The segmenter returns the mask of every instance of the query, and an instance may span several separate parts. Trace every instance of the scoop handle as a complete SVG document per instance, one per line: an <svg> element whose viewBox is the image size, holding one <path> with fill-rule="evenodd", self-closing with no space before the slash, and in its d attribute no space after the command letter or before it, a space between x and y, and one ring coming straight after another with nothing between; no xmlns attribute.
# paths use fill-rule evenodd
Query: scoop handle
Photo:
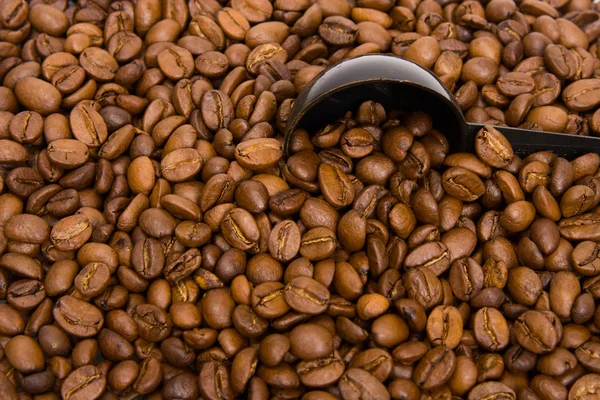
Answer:
<svg viewBox="0 0 600 400"><path fill-rule="evenodd" d="M493 126L506 137L511 144L515 153L521 157L540 151L551 151L559 156L569 159L572 159L581 155L592 152L600 154L600 137L581 136L569 134L535 131L503 126ZM476 134L485 125L481 124L469 123L461 144L461 151L473 152Z"/></svg>

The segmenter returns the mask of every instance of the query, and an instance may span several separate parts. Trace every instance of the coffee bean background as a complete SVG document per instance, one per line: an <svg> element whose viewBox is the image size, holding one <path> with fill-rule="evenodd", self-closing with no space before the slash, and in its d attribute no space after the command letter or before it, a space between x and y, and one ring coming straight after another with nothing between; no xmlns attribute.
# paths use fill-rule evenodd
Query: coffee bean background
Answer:
<svg viewBox="0 0 600 400"><path fill-rule="evenodd" d="M464 0L122 0L0 0L0 400L37 400L354 399L597 399L600 392L600 156L591 153L570 161L545 151L520 159L494 124L584 135L600 134L600 14L590 0ZM294 131L288 158L282 153L283 134L295 97L322 69L340 60L368 53L389 53L409 59L433 71L454 94L468 121L488 124L477 134L474 154L451 154L443 129L424 112L388 109L369 100L337 121L321 121L320 131Z"/></svg>

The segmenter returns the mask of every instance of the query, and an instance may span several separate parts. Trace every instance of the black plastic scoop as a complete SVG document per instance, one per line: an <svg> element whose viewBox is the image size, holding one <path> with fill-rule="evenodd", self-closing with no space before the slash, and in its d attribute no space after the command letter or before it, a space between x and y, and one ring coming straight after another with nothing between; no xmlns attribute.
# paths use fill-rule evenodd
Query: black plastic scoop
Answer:
<svg viewBox="0 0 600 400"><path fill-rule="evenodd" d="M371 100L381 103L388 109L417 110L424 111L432 115L435 127L447 136L453 152L473 152L475 135L484 126L480 124L467 123L453 96L435 75L413 62L389 55L370 54L342 61L329 67L323 71L300 93L290 113L287 124L285 146L286 153L293 131L298 128L303 128L312 134L334 120L341 117L349 110L355 110L364 101ZM548 150L567 158L572 158L590 152L600 153L600 138L528 130L501 126L495 128L503 133L510 142L516 154L523 156L537 151Z"/></svg>

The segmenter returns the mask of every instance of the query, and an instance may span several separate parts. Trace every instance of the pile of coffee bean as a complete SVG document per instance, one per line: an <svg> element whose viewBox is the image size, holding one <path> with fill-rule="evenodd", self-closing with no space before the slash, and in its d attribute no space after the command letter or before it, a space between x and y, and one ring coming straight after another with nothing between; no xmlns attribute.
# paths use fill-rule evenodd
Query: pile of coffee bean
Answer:
<svg viewBox="0 0 600 400"><path fill-rule="evenodd" d="M361 20L392 29L391 51L432 70L455 95L468 121L582 135L600 135L600 114L597 110L600 103L600 68L598 39L600 35L600 15L589 0L526 0L514 2L510 0L472 1L399 0L397 6L390 9L386 20L383 16L383 7L377 11L378 19L373 19L374 10L362 11L370 16ZM372 0L363 3L379 4L388 2ZM352 9L351 16L356 21L357 9ZM357 28L360 34L364 22L359 22Z"/></svg>
<svg viewBox="0 0 600 400"><path fill-rule="evenodd" d="M478 132L475 154L449 154L448 141L429 116L419 111L389 110L369 100L337 121L323 121L320 132L294 131L288 158L282 151L282 137L295 97L327 64L366 53L394 53L432 69L457 96L468 120L582 134L600 133L598 41L600 18L589 0L504 0L451 2L444 0L122 0L0 0L0 400L47 400L344 399L598 399L600 387L600 156L591 153L570 161L545 151L520 159L503 136L490 125Z"/></svg>
<svg viewBox="0 0 600 400"><path fill-rule="evenodd" d="M348 57L370 53L394 53L432 70L456 96L468 121L584 135L600 135L600 45L600 13L592 0L332 0L145 0L138 1L80 0L72 4L64 0L1 0L0 23L0 112L0 131L7 136L10 117L24 107L45 117L59 110L71 110L82 100L96 100L109 120L109 130L137 121L151 101L161 99L171 103L177 113L197 128L204 127L204 137L232 122L206 117L201 95L212 88L222 90L232 101L225 103L231 118L248 115L262 93L269 91L265 103L287 104L325 66ZM21 140L34 142L40 137L39 128ZM250 127L236 125L232 132L243 136ZM252 122L264 122L257 114ZM142 128L154 127L154 120ZM52 119L60 127L63 120Z"/></svg>
<svg viewBox="0 0 600 400"><path fill-rule="evenodd" d="M284 269L283 283L268 283L282 292L281 304L299 316L288 338L293 361L302 360L295 368L301 384L307 388L297 389L296 397L309 388L326 386L326 390L340 398L411 399L465 397L470 400L499 399L596 399L600 393L600 249L600 156L592 152L569 161L550 152L538 152L520 160L505 137L490 125L478 131L474 153L449 154L449 140L435 128L431 117L421 112L388 112L379 104L370 101L311 136L305 130L297 130L291 143L292 155L284 162L283 175L292 189L284 191L289 209L270 211L278 216L268 238L277 235L280 245L274 251L269 241L270 256L284 262L299 253ZM330 330L339 370L335 372L331 355L305 353L322 341L304 329L315 322ZM323 365L317 384L310 380L301 366L308 358ZM294 350L295 331L303 332L302 350ZM295 304L298 289L312 307ZM374 397L359 397L359 390Z"/></svg>

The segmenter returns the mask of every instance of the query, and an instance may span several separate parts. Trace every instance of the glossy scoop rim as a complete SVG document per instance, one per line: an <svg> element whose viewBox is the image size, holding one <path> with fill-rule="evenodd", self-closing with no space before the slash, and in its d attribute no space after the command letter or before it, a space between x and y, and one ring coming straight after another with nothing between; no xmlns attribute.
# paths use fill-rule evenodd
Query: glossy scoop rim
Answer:
<svg viewBox="0 0 600 400"><path fill-rule="evenodd" d="M322 71L304 88L296 99L288 118L285 133L285 146L286 152L292 137L292 132L298 128L302 119L313 109L324 100L330 96L357 86L372 84L384 84L410 86L427 93L428 96L433 96L446 105L458 125L466 126L463 114L456 102L454 96L434 74L414 62L389 54L367 54L343 60L329 66Z"/></svg>

